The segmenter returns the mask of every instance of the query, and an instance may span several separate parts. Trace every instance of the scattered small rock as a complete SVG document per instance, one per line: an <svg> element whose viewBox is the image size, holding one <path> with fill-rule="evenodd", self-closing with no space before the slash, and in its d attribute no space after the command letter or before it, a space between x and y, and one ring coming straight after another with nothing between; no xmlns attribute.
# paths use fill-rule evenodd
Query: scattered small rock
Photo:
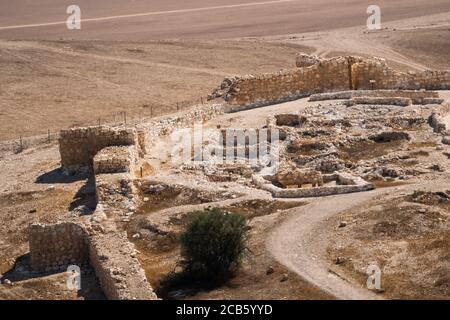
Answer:
<svg viewBox="0 0 450 320"><path fill-rule="evenodd" d="M348 225L347 221L342 221L340 222L338 227L341 228L343 228L347 226Z"/></svg>
<svg viewBox="0 0 450 320"><path fill-rule="evenodd" d="M444 170L441 165L437 164L435 164L431 166L430 165L429 169L434 171L443 172Z"/></svg>
<svg viewBox="0 0 450 320"><path fill-rule="evenodd" d="M131 237L136 240L141 238L141 235L138 233L135 234Z"/></svg>
<svg viewBox="0 0 450 320"><path fill-rule="evenodd" d="M270 275L274 273L274 268L271 266L269 266L266 271L266 275Z"/></svg>
<svg viewBox="0 0 450 320"><path fill-rule="evenodd" d="M280 282L286 282L289 278L288 274L284 273L286 274L283 274L281 279Z"/></svg>
<svg viewBox="0 0 450 320"><path fill-rule="evenodd" d="M29 210L29 213L36 213L37 211L37 209L33 209Z"/></svg>

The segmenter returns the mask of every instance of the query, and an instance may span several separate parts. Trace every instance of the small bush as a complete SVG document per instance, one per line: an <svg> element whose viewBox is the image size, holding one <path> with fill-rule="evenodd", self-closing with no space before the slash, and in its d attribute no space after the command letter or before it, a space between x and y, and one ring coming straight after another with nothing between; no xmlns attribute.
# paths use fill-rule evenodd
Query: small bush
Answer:
<svg viewBox="0 0 450 320"><path fill-rule="evenodd" d="M240 264L242 259L248 237L248 231L245 218L241 215L232 213L225 212L217 208L193 213L185 231L180 237L182 261L182 265L186 274L198 280L202 281L218 283L226 280Z"/></svg>

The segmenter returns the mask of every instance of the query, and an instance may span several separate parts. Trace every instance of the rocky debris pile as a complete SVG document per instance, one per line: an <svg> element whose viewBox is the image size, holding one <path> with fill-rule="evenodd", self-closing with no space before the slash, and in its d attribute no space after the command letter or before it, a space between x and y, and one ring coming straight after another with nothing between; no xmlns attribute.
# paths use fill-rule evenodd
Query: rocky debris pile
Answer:
<svg viewBox="0 0 450 320"><path fill-rule="evenodd" d="M236 76L234 77L228 77L224 79L218 88L214 89L214 91L208 96L208 100L219 99L217 98L222 98L226 101L228 101L232 98L233 90L234 85L235 85L240 78Z"/></svg>
<svg viewBox="0 0 450 320"><path fill-rule="evenodd" d="M301 116L297 114L278 114L276 115L275 116L275 125L278 126L299 126L303 124L307 121L307 117Z"/></svg>
<svg viewBox="0 0 450 320"><path fill-rule="evenodd" d="M450 190L435 192L431 192L416 190L414 193L409 196L408 197L408 201L429 205L450 204Z"/></svg>
<svg viewBox="0 0 450 320"><path fill-rule="evenodd" d="M296 186L301 189L303 185L310 184L314 187L318 187L324 185L322 174L318 171L310 169L300 169L293 166L283 165L279 169L276 175L276 180L283 188L287 188L292 186Z"/></svg>
<svg viewBox="0 0 450 320"><path fill-rule="evenodd" d="M296 55L296 59L295 62L297 67L300 68L309 67L320 63L322 60L321 58L315 55L311 55L303 53L299 53Z"/></svg>

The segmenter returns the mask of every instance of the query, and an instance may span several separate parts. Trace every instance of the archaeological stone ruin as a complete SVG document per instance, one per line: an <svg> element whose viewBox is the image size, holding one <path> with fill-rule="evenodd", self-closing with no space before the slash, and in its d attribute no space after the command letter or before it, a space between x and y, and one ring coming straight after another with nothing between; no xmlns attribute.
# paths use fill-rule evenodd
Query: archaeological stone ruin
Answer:
<svg viewBox="0 0 450 320"><path fill-rule="evenodd" d="M157 119L135 126L101 126L61 130L59 142L62 172L66 175L88 174L95 182L96 210L88 215L69 214L56 224L36 224L29 227L29 238L32 268L38 271L47 272L63 271L70 265L88 265L93 268L107 299L158 299L147 279L125 226L144 203L142 195L155 194L171 188L202 198L195 203L207 203L205 186L213 190L228 183L244 194L261 194L275 198L300 198L319 197L372 190L379 181L405 181L430 169L417 164L410 146L426 139L429 130L441 135L443 141L448 141L450 121L450 107L436 90L450 90L450 71L400 72L390 68L383 59L348 56L326 59L302 54L297 57L296 68L272 74L226 78L210 96L211 104ZM268 132L268 137L252 140L247 136L248 128L226 126L226 122L210 124L218 117L237 112L299 99L309 97L305 108L294 111L280 110L266 116L263 124L255 130ZM197 159L193 155L187 162L171 165L174 153L169 147L172 133L199 123L219 134L213 140L203 135L202 146L207 150L216 150ZM278 153L278 159L268 158L264 166L247 161L250 153L260 157L261 147ZM237 193L211 196L210 202L233 201L241 195ZM221 160L226 154L232 154L231 164ZM179 210L189 210L188 204L180 204ZM227 134L232 137L232 143L225 144ZM153 173L146 175L146 167L151 167ZM275 131L279 134L276 139L270 137ZM201 182L193 183L193 176ZM387 151L396 150L395 156Z"/></svg>

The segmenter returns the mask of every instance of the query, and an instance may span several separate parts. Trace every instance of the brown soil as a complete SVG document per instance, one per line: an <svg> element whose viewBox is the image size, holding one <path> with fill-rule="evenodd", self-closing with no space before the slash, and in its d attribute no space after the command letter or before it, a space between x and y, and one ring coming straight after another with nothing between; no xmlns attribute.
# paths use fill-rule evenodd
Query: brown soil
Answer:
<svg viewBox="0 0 450 320"><path fill-rule="evenodd" d="M105 299L104 295L99 287L97 280L92 273L82 275L82 290L78 292L67 288L67 274L63 273L52 275L34 279L30 279L18 282L14 282L12 286L6 285L0 285L0 300L85 300L101 300Z"/></svg>
<svg viewBox="0 0 450 320"><path fill-rule="evenodd" d="M450 256L450 236L448 229L450 211L447 200L438 200L443 193L422 192L416 191L412 195L393 198L389 200L381 198L370 203L360 208L343 213L333 219L335 226L340 221L348 221L348 225L343 228L334 229L334 242L329 244L328 253L331 270L345 278L351 278L363 286L367 280L366 269L370 264L376 264L382 269L382 287L385 291L383 297L394 299L448 299L450 295L450 282L448 264L448 260ZM416 205L422 202L426 205Z"/></svg>
<svg viewBox="0 0 450 320"><path fill-rule="evenodd" d="M357 141L345 146L340 147L338 150L339 157L343 159L348 161L357 162L361 160L365 160L372 159L385 155L395 150L399 149L402 145L402 141L395 141L380 143L375 142L368 140L363 140L361 141Z"/></svg>
<svg viewBox="0 0 450 320"><path fill-rule="evenodd" d="M245 41L181 41L126 42L96 41L52 41L30 42L0 41L0 61L2 89L0 91L0 140L15 139L32 135L54 133L60 129L75 126L124 121L124 111L128 122L139 121L143 118L170 113L205 101L208 94L227 76L237 74L271 72L294 66L295 54L299 51L312 51L302 45L277 45L263 42ZM257 56L250 52L258 52Z"/></svg>
<svg viewBox="0 0 450 320"><path fill-rule="evenodd" d="M0 243L1 247L0 254L0 274L4 273L12 268L15 262L15 257L25 254L28 250L28 244L27 229L30 224L39 222L42 223L55 223L61 215L65 213L73 200L73 194L67 191L56 189L55 190L22 192L9 194L4 194L0 196L1 219L9 222L0 224Z"/></svg>
<svg viewBox="0 0 450 320"><path fill-rule="evenodd" d="M386 188L403 185L407 184L410 182L395 180L387 180L389 181L381 180L370 180L370 181L374 187L378 189L381 188Z"/></svg>
<svg viewBox="0 0 450 320"><path fill-rule="evenodd" d="M165 282L161 282L171 273L178 270L177 263L180 258L179 248L174 238L170 235L164 246L161 241L163 237L159 237L160 245L156 246L152 244L144 237L138 240L132 239L139 251L139 259L146 272L148 280L156 290L166 298L173 299L332 299L329 295L323 293L315 287L310 285L278 263L269 255L264 246L265 234L281 219L284 210L304 205L306 202L294 201L254 200L246 200L224 208L230 211L246 215L252 228L251 235L246 255L242 265L234 277L218 288L205 290L197 288L183 287L185 286L167 288ZM273 273L267 274L268 267L273 268ZM185 218L182 225L185 225L187 220ZM287 281L282 280L287 274Z"/></svg>
<svg viewBox="0 0 450 320"><path fill-rule="evenodd" d="M268 200L245 200L245 201L237 203L231 206L224 207L225 210L243 215L250 219L260 216L269 215L281 211L300 206L305 205L306 201L290 201Z"/></svg>
<svg viewBox="0 0 450 320"><path fill-rule="evenodd" d="M450 66L450 56L441 54L445 51L450 52L450 43L448 40L450 36L450 27L437 27L439 28L409 30L401 32L401 37L392 37L391 41L393 49L413 60L419 60L423 63L431 66L435 69L441 69L448 70Z"/></svg>

